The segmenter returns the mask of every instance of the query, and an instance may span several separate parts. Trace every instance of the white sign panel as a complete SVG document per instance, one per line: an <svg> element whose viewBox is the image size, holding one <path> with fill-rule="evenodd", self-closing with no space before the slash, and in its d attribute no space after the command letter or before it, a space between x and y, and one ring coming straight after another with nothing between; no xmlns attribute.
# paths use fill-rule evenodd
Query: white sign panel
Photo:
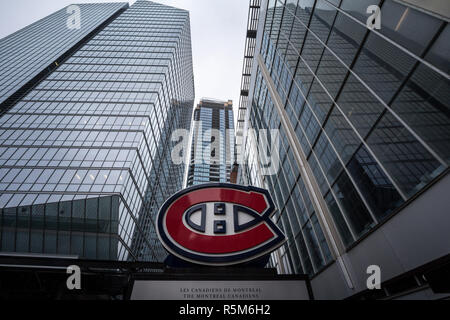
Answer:
<svg viewBox="0 0 450 320"><path fill-rule="evenodd" d="M308 289L305 281L301 280L281 280L243 281L236 280L216 281L189 281L167 280L136 280L132 291L131 300L213 300L217 301L224 300L309 300Z"/></svg>

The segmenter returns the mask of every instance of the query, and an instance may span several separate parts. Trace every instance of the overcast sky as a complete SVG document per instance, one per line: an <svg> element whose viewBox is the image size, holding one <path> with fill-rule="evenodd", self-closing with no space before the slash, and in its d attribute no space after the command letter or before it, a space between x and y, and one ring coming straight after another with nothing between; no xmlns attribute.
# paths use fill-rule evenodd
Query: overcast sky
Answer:
<svg viewBox="0 0 450 320"><path fill-rule="evenodd" d="M203 97L215 98L225 100L233 99L235 110L238 106L246 29L248 10L248 0L157 0L156 2L190 10L196 96L196 103ZM0 39L58 10L68 5L75 3L110 2L125 2L127 1L103 0L14 0L10 1L1 1L0 8ZM131 5L134 1L128 1Z"/></svg>

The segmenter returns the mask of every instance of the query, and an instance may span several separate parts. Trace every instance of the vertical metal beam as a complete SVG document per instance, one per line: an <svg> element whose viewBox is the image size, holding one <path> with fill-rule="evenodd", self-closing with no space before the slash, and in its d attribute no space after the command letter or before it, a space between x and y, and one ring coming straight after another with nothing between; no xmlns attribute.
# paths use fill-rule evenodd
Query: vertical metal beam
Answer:
<svg viewBox="0 0 450 320"><path fill-rule="evenodd" d="M323 198L318 196L320 192L318 184L307 161L306 157L296 136L295 131L290 122L281 99L276 90L275 86L265 65L262 56L258 54L257 59L260 70L268 89L281 121L282 126L286 133L289 143L292 148L293 152L310 197L317 213L318 219L324 231L327 240L331 247L333 256L337 261L350 288L354 287L347 268L341 256L345 253L345 247L336 229L326 204Z"/></svg>

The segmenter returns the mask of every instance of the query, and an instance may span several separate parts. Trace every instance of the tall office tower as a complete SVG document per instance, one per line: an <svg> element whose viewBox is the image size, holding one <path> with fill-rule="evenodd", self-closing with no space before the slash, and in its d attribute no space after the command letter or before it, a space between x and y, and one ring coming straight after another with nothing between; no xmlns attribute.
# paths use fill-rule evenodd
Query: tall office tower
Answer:
<svg viewBox="0 0 450 320"><path fill-rule="evenodd" d="M233 110L233 105L232 101L220 101L208 99L202 99L194 111L193 138L191 148L191 155L188 172L187 186L192 186L207 183L230 182L230 176L235 157L234 125Z"/></svg>
<svg viewBox="0 0 450 320"><path fill-rule="evenodd" d="M439 298L436 283L445 283L445 271L449 269L450 237L449 196L450 178L448 174L450 161L450 91L449 72L450 28L448 24L450 7L448 1L424 2L405 0L293 0L251 0L245 67L251 67L244 75L238 126L243 138L242 148L246 165L240 169L239 182L266 187L272 193L278 208L276 221L284 230L289 240L272 258L272 264L285 273L306 273L312 277L312 288L316 298L393 298L402 297ZM279 170L273 175L261 175L261 161L258 151L259 129L279 129ZM374 270L381 270L382 290L368 290L368 278L374 274ZM374 19L369 12L376 12L371 4L381 7L381 28L372 28Z"/></svg>
<svg viewBox="0 0 450 320"><path fill-rule="evenodd" d="M36 253L50 255L69 255L87 259L160 261L164 254L155 235L152 220L165 198L182 187L184 167L173 164L170 157L172 131L181 128L189 129L193 108L194 92L189 15L187 11L143 0L138 0L130 8L127 3L79 5L80 29L69 28L68 21L77 10L61 10L5 38L0 41L1 73L9 77L2 77L0 88L3 114L0 118L0 248L1 253Z"/></svg>

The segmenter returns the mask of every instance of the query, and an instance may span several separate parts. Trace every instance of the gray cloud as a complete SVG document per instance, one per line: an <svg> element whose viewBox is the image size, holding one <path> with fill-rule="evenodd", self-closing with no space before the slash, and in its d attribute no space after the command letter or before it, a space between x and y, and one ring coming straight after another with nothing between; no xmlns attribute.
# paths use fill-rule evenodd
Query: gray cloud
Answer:
<svg viewBox="0 0 450 320"><path fill-rule="evenodd" d="M157 2L185 9L190 11L191 21L194 69L197 102L201 97L207 97L227 100L232 98L236 110L238 105L244 48L248 8L248 0L161 0ZM74 3L107 2L125 2L113 0L106 1L98 0L16 0L12 1L3 1L0 5L0 39L46 16L63 7ZM131 4L135 1L127 1Z"/></svg>

